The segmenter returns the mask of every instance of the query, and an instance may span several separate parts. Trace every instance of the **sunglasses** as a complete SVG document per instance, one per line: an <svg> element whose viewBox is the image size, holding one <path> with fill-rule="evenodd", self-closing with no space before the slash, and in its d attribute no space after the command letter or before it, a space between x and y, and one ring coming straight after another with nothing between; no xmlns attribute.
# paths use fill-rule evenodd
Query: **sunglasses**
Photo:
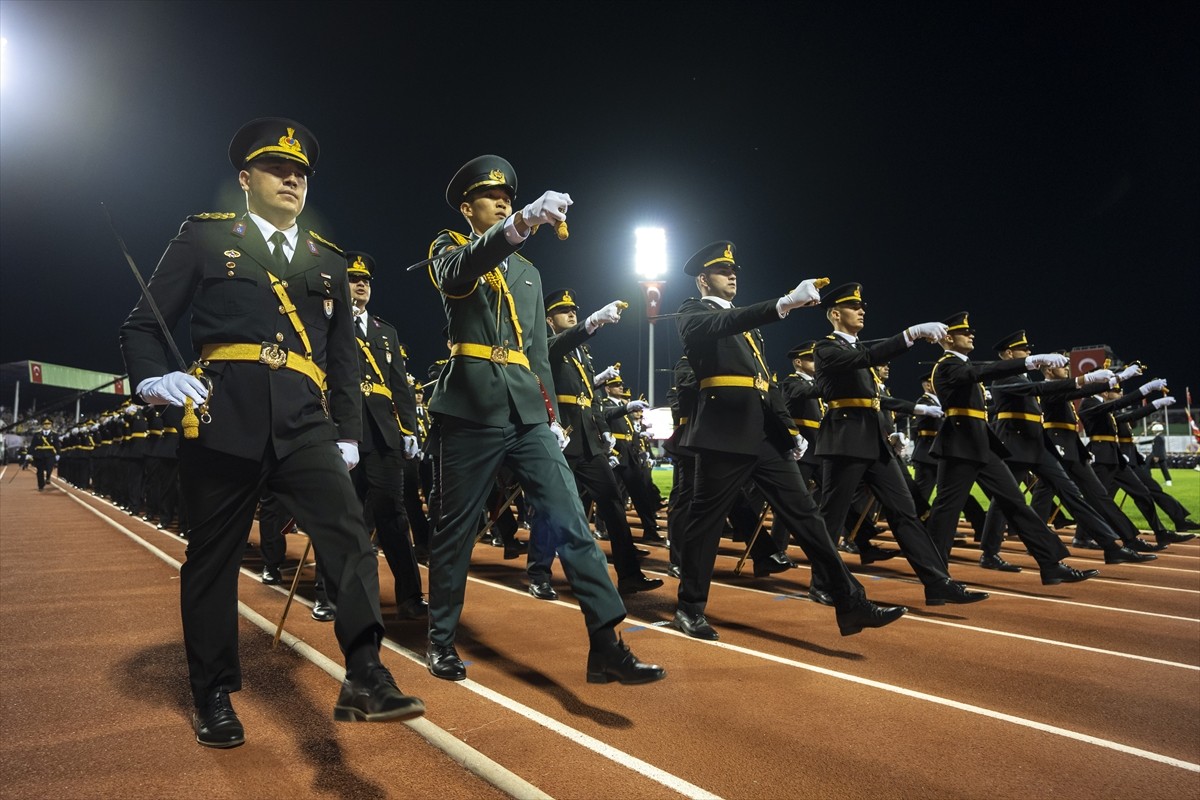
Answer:
<svg viewBox="0 0 1200 800"><path fill-rule="evenodd" d="M348 279L349 283L353 284L354 283L364 282L369 283L371 282L371 278L362 276L350 276Z"/></svg>

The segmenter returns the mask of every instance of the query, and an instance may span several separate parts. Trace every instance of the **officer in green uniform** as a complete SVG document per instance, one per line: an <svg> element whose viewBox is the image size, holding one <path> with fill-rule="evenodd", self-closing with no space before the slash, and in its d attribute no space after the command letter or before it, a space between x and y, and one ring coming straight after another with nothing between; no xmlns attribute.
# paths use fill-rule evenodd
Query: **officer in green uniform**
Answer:
<svg viewBox="0 0 1200 800"><path fill-rule="evenodd" d="M553 383L549 365L542 283L538 270L517 252L536 225L564 225L569 195L549 191L517 213L512 212L518 184L512 165L499 156L483 155L465 164L448 184L446 202L465 217L472 231L465 236L446 229L431 243L429 276L441 296L448 321L450 358L429 401L434 423L436 519L430 564L428 667L434 676L451 680L465 679L466 669L453 644L464 601L467 572L484 502L501 466L510 468L523 488L528 502L549 533L583 612L591 643L587 668L588 682L646 683L666 676L662 667L640 663L618 638L614 627L625 618L625 608L611 580L605 559L591 535L574 481L562 452L566 437L556 420Z"/></svg>
<svg viewBox="0 0 1200 800"><path fill-rule="evenodd" d="M378 656L383 627L379 609L378 569L348 470L357 464L361 428L359 372L344 259L339 249L297 225L320 148L310 131L295 121L265 117L244 125L229 144L229 156L247 200L248 212L191 216L168 246L149 283L149 292L170 331L190 308L190 331L201 360L190 372L173 371L165 350L165 334L144 297L121 327L120 341L130 380L142 402L198 407L199 429L190 428L188 414L179 454L181 487L190 521L186 562L181 569L181 609L195 711L192 721L198 743L212 747L234 747L244 742L244 730L228 698L240 688L237 595L239 568L256 506L265 487L280 498L313 539L339 610L334 629L347 663L346 679L333 712L337 721L410 719L425 712L421 700L402 694Z"/></svg>

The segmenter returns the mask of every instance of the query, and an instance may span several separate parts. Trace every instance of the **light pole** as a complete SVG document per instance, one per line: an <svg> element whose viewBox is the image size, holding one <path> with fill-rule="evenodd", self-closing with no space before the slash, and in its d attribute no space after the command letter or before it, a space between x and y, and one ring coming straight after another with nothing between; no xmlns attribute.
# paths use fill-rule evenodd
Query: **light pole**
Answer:
<svg viewBox="0 0 1200 800"><path fill-rule="evenodd" d="M635 270L641 279L639 283L643 289L646 305L646 313L649 324L648 341L649 347L647 401L651 407L655 406L654 388L655 360L654 332L656 319L661 307L662 291L665 281L659 279L666 273L667 259L665 229L653 227L643 227L635 229Z"/></svg>

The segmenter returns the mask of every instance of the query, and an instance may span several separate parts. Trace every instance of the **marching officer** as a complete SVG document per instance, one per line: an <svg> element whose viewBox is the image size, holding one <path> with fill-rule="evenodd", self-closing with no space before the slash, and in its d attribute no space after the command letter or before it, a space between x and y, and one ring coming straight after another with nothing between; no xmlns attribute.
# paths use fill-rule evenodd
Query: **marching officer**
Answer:
<svg viewBox="0 0 1200 800"><path fill-rule="evenodd" d="M181 486L190 522L187 559L181 570L181 608L195 713L192 721L198 744L228 748L244 742L244 729L228 698L241 687L238 642L237 584L239 567L262 488L270 489L294 512L319 551L339 611L334 628L348 669L333 715L337 721L405 720L425 713L421 700L402 694L378 656L383 627L379 609L378 569L349 472L358 463L358 442L362 437L360 377L344 258L336 246L297 225L320 148L306 127L284 118L260 118L244 125L230 141L229 156L247 200L247 213L213 213L189 217L162 256L143 298L120 329L122 349L130 378L142 402L194 408L200 425L186 429L179 453ZM189 372L172 371L163 340L190 308L190 331L201 361ZM151 297L167 325L162 331L151 308Z"/></svg>
<svg viewBox="0 0 1200 800"><path fill-rule="evenodd" d="M416 458L419 452L415 399L408 382L404 351L396 328L368 309L376 263L373 257L362 251L345 252L361 379L360 385L363 423L359 465L351 474L359 498L369 519L373 520L379 545L393 574L398 616L402 619L424 619L427 614L427 605L422 595L420 574L410 535L403 490L405 462Z"/></svg>
<svg viewBox="0 0 1200 800"><path fill-rule="evenodd" d="M601 376L612 370L613 375L604 381L604 396L599 399L606 427L610 431L613 442L612 455L615 459L613 470L620 485L624 488L642 524L642 540L652 542L663 542L663 537L659 534L656 516L660 505L656 490L645 474L641 457L642 443L634 418L650 406L645 401L631 399L631 393L613 367L609 367Z"/></svg>
<svg viewBox="0 0 1200 800"><path fill-rule="evenodd" d="M49 417L42 419L41 428L33 435L31 444L38 485L38 491L43 491L50 479L59 456L60 438L53 430L53 422Z"/></svg>

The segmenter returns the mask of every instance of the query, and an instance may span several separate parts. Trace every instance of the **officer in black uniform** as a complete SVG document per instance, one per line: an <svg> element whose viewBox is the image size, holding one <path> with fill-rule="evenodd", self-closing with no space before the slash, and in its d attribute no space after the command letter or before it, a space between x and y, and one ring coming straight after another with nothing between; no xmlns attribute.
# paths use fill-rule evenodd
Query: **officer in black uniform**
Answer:
<svg viewBox="0 0 1200 800"><path fill-rule="evenodd" d="M38 490L42 492L51 477L56 463L59 457L58 452L60 444L59 436L53 431L53 421L49 418L44 418L38 431L33 434L31 447L37 475Z"/></svg>
<svg viewBox="0 0 1200 800"><path fill-rule="evenodd" d="M263 487L275 493L296 515L321 556L339 612L334 628L348 668L334 712L335 720L407 720L425 712L421 700L402 694L378 656L383 627L379 609L378 570L348 470L357 464L361 436L360 381L344 257L336 247L297 225L320 149L306 127L284 118L261 118L244 125L232 139L228 154L247 199L248 212L191 216L165 250L148 288L170 331L190 308L190 331L201 361L188 373L172 371L161 329L144 297L121 327L121 345L129 376L143 402L197 407L198 434L186 428L179 452L181 485L190 520L187 560L181 569L181 608L195 713L192 721L198 743L212 747L232 747L244 742L244 730L228 698L241 687L238 642L237 590L239 566Z"/></svg>
<svg viewBox="0 0 1200 800"><path fill-rule="evenodd" d="M940 323L924 323L910 327L888 339L862 341L857 337L865 324L865 305L859 283L848 283L826 292L821 303L835 332L816 342L814 350L815 380L819 393L829 406L817 434L816 452L823 460L823 501L820 509L828 527L842 525L859 484L867 484L885 510L893 532L907 560L923 584L927 605L974 603L988 598L988 593L970 591L950 578L946 563L918 518L913 498L902 473L880 409L878 378L871 369L905 352L919 339L936 340L946 327ZM867 539L859 539L860 558L865 565L880 559Z"/></svg>
<svg viewBox="0 0 1200 800"><path fill-rule="evenodd" d="M1024 372L999 379L991 384L993 427L1007 453L1004 458L1016 480L1030 486L1035 479L1050 486L1076 521L1078 533L1100 543L1105 552L1105 564L1134 563L1156 559L1152 553L1139 553L1123 545L1119 537L1071 479L1056 456L1045 430L1039 397L1071 393L1087 384L1107 384L1114 374L1109 370L1101 369L1075 378L1034 381ZM988 513L981 544L980 566L1001 571L1019 572L1020 568L1005 561L999 553L1003 538L1004 520L998 504L994 504ZM1023 328L1006 335L993 346L1002 361L1028 358L1034 350Z"/></svg>
<svg viewBox="0 0 1200 800"><path fill-rule="evenodd" d="M396 328L376 314L368 311L376 262L370 254L359 251L346 251L346 260L361 378L362 413L363 423L359 465L351 474L360 500L369 519L373 520L378 541L394 577L397 614L401 619L424 619L427 615L427 605L422 595L420 574L410 535L403 490L405 462L418 456L419 446L414 395L408 382L404 351Z"/></svg>
<svg viewBox="0 0 1200 800"><path fill-rule="evenodd" d="M608 426L599 411L594 369L586 343L604 325L620 321L621 304L615 301L592 313L582 322L578 321L577 295L571 289L559 289L545 295L546 319L552 333L548 341L548 356L560 414L560 422L570 433L564 455L579 492L586 492L596 504L596 513L607 529L611 544L613 561L618 577L618 592L626 594L656 589L663 585L663 580L646 578L640 568L624 505L609 458L611 448L604 436ZM549 583L554 551L542 537L531 535L527 568L531 594L544 599L554 591Z"/></svg>
<svg viewBox="0 0 1200 800"><path fill-rule="evenodd" d="M946 413L946 419L935 440L932 453L939 461L936 495L926 527L948 559L953 542L955 528L967 494L977 480L1000 509L1039 565L1042 582L1047 585L1086 580L1099 574L1097 570L1078 571L1060 561L1070 553L1026 503L1023 493L1003 461L1007 451L988 425L983 381L1021 373L1042 366L1063 366L1067 358L1056 354L1041 354L1013 360L972 363L967 356L974 348L974 332L966 312L959 312L944 320L949 334L940 341L945 351L933 369L934 387Z"/></svg>
<svg viewBox="0 0 1200 800"><path fill-rule="evenodd" d="M679 358L673 369L673 384L668 396L674 427L673 433L664 444L664 449L673 460L673 482L668 501L667 532L670 562L667 572L675 579L681 576L681 557L678 542L687 519L694 496L695 455L682 444L686 427L695 412L698 383L685 354Z"/></svg>
<svg viewBox="0 0 1200 800"><path fill-rule="evenodd" d="M604 396L600 398L600 407L606 427L611 433L613 444L611 464L619 485L628 497L642 524L644 542L661 542L656 517L660 504L656 488L645 474L641 453L642 447L634 416L650 406L645 401L631 399L631 393L618 374L605 380L603 384Z"/></svg>
<svg viewBox="0 0 1200 800"><path fill-rule="evenodd" d="M838 555L795 463L808 443L793 426L779 389L770 382L759 325L779 321L795 309L821 302L816 280L805 280L785 296L740 308L733 307L740 269L733 242L722 240L706 245L688 259L683 272L693 277L702 296L683 301L677 322L686 355L700 385L695 416L687 424L682 444L696 454L695 496L681 538L682 570L674 625L693 638L715 640L719 636L706 619L705 612L722 527L737 494L747 482L754 481L812 562L813 580L832 596L841 635L852 635L867 627L882 627L902 617L904 607L881 607L871 603Z"/></svg>

